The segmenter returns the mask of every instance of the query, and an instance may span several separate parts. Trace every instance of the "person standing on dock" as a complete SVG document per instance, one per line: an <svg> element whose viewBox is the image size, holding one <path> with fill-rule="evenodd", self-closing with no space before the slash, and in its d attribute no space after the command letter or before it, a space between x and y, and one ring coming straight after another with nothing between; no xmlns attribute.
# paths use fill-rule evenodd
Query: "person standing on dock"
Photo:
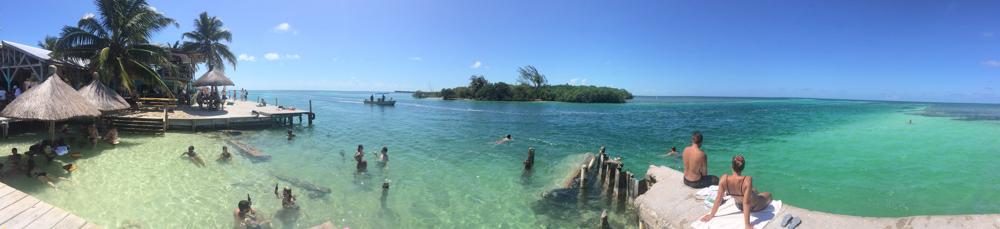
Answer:
<svg viewBox="0 0 1000 229"><path fill-rule="evenodd" d="M703 137L701 133L696 130L692 135L692 144L684 149L683 156L684 174L683 183L688 186L694 188L704 188L713 185L718 185L720 179L716 176L708 175L707 170L707 155L701 148Z"/></svg>

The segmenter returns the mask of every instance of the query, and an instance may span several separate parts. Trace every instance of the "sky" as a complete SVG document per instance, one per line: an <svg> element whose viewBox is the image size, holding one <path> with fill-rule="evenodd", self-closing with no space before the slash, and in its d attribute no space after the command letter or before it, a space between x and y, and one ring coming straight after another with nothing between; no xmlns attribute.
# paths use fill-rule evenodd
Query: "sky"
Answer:
<svg viewBox="0 0 1000 229"><path fill-rule="evenodd" d="M203 11L220 18L233 34L230 50L241 57L235 69L227 66L227 75L245 89L265 89L380 91L403 90L431 90L466 85L471 75L481 74L491 81L516 82L518 67L533 65L553 83L622 87L637 95L787 97L991 103L1000 103L1000 6L998 1L592 1L521 1L419 0L397 1L234 1L148 0L151 5L180 24L155 34L154 42L171 43L182 39L181 33L193 30L194 19ZM31 0L6 2L0 6L0 39L33 45L47 35L57 35L63 25L75 25L77 20L97 11L92 1Z"/></svg>

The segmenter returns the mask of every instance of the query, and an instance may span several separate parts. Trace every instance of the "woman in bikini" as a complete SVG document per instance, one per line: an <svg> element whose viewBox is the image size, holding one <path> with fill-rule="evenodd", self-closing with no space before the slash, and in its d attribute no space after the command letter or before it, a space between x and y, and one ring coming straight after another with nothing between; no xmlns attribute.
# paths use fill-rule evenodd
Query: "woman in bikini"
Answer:
<svg viewBox="0 0 1000 229"><path fill-rule="evenodd" d="M745 166L745 159L741 154L733 157L732 163L733 175L723 175L719 184L719 190L710 213L701 218L701 222L709 222L715 215L722 201L723 194L727 193L731 196L735 202L736 207L743 212L745 225L746 228L752 228L750 221L750 213L763 210L769 205L772 200L771 192L758 193L752 184L752 177L748 176L742 176L741 173Z"/></svg>

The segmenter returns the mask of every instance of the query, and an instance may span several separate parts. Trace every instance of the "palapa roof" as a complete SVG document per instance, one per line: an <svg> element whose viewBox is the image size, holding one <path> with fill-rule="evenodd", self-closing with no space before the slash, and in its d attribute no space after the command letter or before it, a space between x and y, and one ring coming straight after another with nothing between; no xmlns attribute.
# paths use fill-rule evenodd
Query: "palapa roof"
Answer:
<svg viewBox="0 0 1000 229"><path fill-rule="evenodd" d="M98 110L102 111L111 111L127 109L131 107L127 101L116 92L106 86L95 76L94 80L89 84L85 86L78 91L85 99L95 105Z"/></svg>
<svg viewBox="0 0 1000 229"><path fill-rule="evenodd" d="M54 74L42 83L26 91L18 97L17 97L2 111L0 111L0 116L26 120L57 121L80 117L95 117L101 114L99 110L90 102L88 101L78 92L61 80L57 74ZM56 72L54 68L51 72Z"/></svg>
<svg viewBox="0 0 1000 229"><path fill-rule="evenodd" d="M207 72L196 80L194 83L194 86L233 86L235 85L229 78L225 76L221 70L214 69Z"/></svg>

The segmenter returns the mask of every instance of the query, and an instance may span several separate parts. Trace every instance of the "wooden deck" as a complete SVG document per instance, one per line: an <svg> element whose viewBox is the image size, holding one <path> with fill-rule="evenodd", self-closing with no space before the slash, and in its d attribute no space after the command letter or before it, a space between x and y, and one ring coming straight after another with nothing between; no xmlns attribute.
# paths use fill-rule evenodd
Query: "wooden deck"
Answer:
<svg viewBox="0 0 1000 229"><path fill-rule="evenodd" d="M315 116L308 108L280 108L271 104L264 106L257 106L257 102L228 100L223 110L212 110L202 109L195 106L179 106L171 112L166 114L162 111L148 111L118 114L112 116L129 119L165 120L169 129L188 129L195 130L200 128L221 129L239 126L282 125L293 125L293 118L297 117L300 124L304 122L302 116L306 116L307 121L311 124Z"/></svg>
<svg viewBox="0 0 1000 229"><path fill-rule="evenodd" d="M0 182L0 228L57 228L61 229L102 228L64 210L41 201L25 193L8 186Z"/></svg>

